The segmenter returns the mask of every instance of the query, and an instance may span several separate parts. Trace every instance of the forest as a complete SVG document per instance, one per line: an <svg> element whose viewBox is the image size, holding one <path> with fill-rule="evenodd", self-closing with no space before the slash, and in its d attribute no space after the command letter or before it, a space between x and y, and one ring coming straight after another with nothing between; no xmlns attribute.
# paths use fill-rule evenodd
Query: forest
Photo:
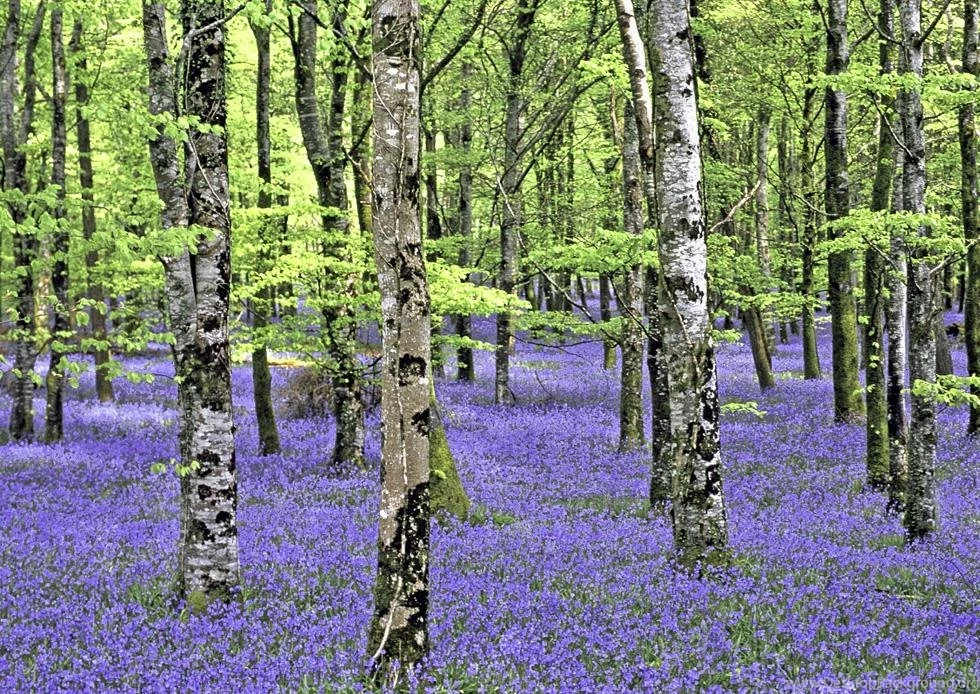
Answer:
<svg viewBox="0 0 980 694"><path fill-rule="evenodd" d="M980 98L978 0L6 0L0 4L0 691L575 692L980 692L980 229L976 111Z"/></svg>

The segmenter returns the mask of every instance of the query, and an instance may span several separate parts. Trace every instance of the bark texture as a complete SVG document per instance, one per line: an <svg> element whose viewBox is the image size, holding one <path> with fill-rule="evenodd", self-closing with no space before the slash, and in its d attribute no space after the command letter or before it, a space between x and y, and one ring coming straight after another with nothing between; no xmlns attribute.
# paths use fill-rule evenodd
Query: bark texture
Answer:
<svg viewBox="0 0 980 694"><path fill-rule="evenodd" d="M184 152L185 170L181 169L175 142L160 125L150 144L150 157L159 196L163 204L161 223L164 230L182 234L191 223L207 229L198 236L193 255L186 246L163 258L168 316L175 341L174 355L180 413L181 499L179 574L181 590L192 606L202 606L214 598L227 599L240 582L237 529L237 481L232 412L228 331L230 283L230 221L228 191L225 82L224 2L184 0L180 9L186 49L180 60L183 111L179 111L174 86L174 67L167 50L165 9L162 3L143 3L144 44L148 63L150 113L172 117L181 113L198 118L207 131L190 130Z"/></svg>
<svg viewBox="0 0 980 694"><path fill-rule="evenodd" d="M460 241L459 262L461 267L468 267L470 263L470 247L473 225L473 170L470 161L473 137L473 126L470 112L472 97L472 91L468 83L473 71L472 62L464 61L461 68L461 78L463 82L460 98L460 110L464 117L459 133L459 145L464 159L458 177L458 197L457 206ZM457 378L462 381L473 382L476 378L473 348L461 345L457 350ZM455 317L456 336L465 339L472 339L472 320L470 315L464 314ZM468 280L475 283L476 278L471 274Z"/></svg>
<svg viewBox="0 0 980 694"><path fill-rule="evenodd" d="M834 419L838 422L853 421L860 417L864 410L858 373L857 316L852 266L854 252L839 250L830 253L828 260L828 278L831 315L834 400ZM829 84L825 90L825 206L828 223L848 215L849 210L849 188L847 154L847 102L844 89ZM830 78L846 72L849 58L847 30L847 0L828 0L826 73ZM831 228L829 238L836 238L841 234Z"/></svg>
<svg viewBox="0 0 980 694"><path fill-rule="evenodd" d="M659 193L661 282L660 302L670 394L673 521L675 546L682 563L693 564L726 549L727 541L727 518L722 483L722 468L719 441L717 380L708 306L706 229L701 200L701 165L692 38L686 0L662 0L653 7L652 36L657 89L657 140L656 173Z"/></svg>
<svg viewBox="0 0 980 694"><path fill-rule="evenodd" d="M46 16L46 2L39 2L24 43L23 76L23 94L18 77L18 50L23 20L20 0L9 0L7 4L6 23L0 48L0 137L4 156L3 191L17 191L26 196L30 192L26 171L26 155L23 148L32 132L35 103L37 91L35 54ZM13 262L17 271L15 281L16 304L14 373L15 382L8 430L13 440L30 440L34 435L33 381L31 377L37 357L36 345L35 280L32 263L38 255L38 242L31 227L24 224L28 216L27 204L13 200L6 203L15 226L13 233Z"/></svg>
<svg viewBox="0 0 980 694"><path fill-rule="evenodd" d="M915 383L933 384L936 378L936 336L933 328L936 306L934 291L938 273L933 262L926 257L927 250L918 244L912 251L908 280L909 372L912 388L908 451L908 478L905 504L904 525L909 543L922 540L934 533L938 524L935 492L936 430L936 404L930 398L915 394ZM906 71L918 79L915 86L902 92L902 126L905 148L903 188L906 211L924 215L926 178L923 112L919 89L923 72L923 55L920 0L901 0L899 7L902 29L902 45ZM922 240L930 237L930 229L922 224L915 232Z"/></svg>
<svg viewBox="0 0 980 694"><path fill-rule="evenodd" d="M280 443L272 397L272 381L264 332L267 327L272 307L273 293L271 284L263 280L263 284L252 304L252 325L254 332L252 357L253 399L257 421L261 456L280 452ZM256 135L258 172L261 185L258 196L258 208L267 209L273 207L270 123L270 93L271 71L270 30L253 22L251 27L256 43L258 61L256 79ZM258 272L263 273L269 269L271 249L276 248L275 222L264 217L260 234L261 243L259 249ZM272 9L271 0L265 0L265 12L270 13Z"/></svg>
<svg viewBox="0 0 980 694"><path fill-rule="evenodd" d="M889 257L891 271L884 277L888 292L888 299L885 305L886 330L888 338L887 359L887 392L889 459L888 508L894 512L900 512L904 505L908 460L908 419L906 410L907 334L907 251L904 234L901 230L901 225L897 225L890 238ZM903 174L904 168L904 146L897 146L895 152L895 170L891 208L894 213L904 210Z"/></svg>
<svg viewBox="0 0 980 694"><path fill-rule="evenodd" d="M964 316L968 375L980 376L980 226L978 222L977 196L978 192L976 155L977 141L974 104L970 102L961 106L958 114L961 161L961 203L964 237L970 245L967 254L967 266L962 305ZM976 0L964 0L964 10L963 71L980 79L980 54L978 50L978 12ZM968 433L974 436L980 434L980 406L973 406L970 411ZM980 387L973 386L970 392L980 398Z"/></svg>
<svg viewBox="0 0 980 694"><path fill-rule="evenodd" d="M643 357L644 339L642 322L643 310L643 268L638 262L626 268L620 304L622 327L620 342L622 359L621 366L620 423L619 448L621 452L642 448L645 442L644 431L642 394L643 382ZM627 100L624 116L623 181L624 204L623 208L624 226L627 233L637 237L642 236L644 229L644 193L642 169L639 153L639 139L635 115L631 100Z"/></svg>
<svg viewBox="0 0 980 694"><path fill-rule="evenodd" d="M356 276L343 268L351 264L347 194L344 176L346 158L343 143L343 128L349 67L346 55L337 51L330 63L330 91L325 121L321 115L316 85L318 8L317 0L301 0L302 9L297 20L298 30L291 35L294 56L295 102L305 149L316 181L318 203L322 207L323 251L330 261L324 273L323 322L332 390L333 411L336 421L336 436L330 464L333 469L342 470L363 466L364 428L361 394L362 372L356 357L356 327L353 310L355 304ZM334 33L343 32L348 2L342 1L335 6L332 18Z"/></svg>
<svg viewBox="0 0 980 694"><path fill-rule="evenodd" d="M500 269L498 275L498 290L514 294L517 269L519 239L522 225L521 180L521 166L523 159L523 131L522 116L525 110L524 71L531 31L540 0L519 0L516 9L516 18L510 42L505 49L508 67L506 102L503 172L501 177L502 217L500 232ZM502 310L497 316L495 355L495 377L494 402L500 404L510 404L515 401L509 382L509 367L514 338L511 313Z"/></svg>
<svg viewBox="0 0 980 694"><path fill-rule="evenodd" d="M884 348L885 318L885 279L886 265L880 249L868 248L864 255L864 305L866 321L864 335L866 430L866 472L868 485L875 490L887 489L889 474L888 408L887 403ZM876 171L872 191L871 210L888 211L894 168L895 143L890 131L891 109L885 109L879 119L879 132ZM886 36L893 36L894 4L892 0L880 0L879 29ZM879 43L879 66L881 75L892 73L892 45L885 40Z"/></svg>
<svg viewBox="0 0 980 694"><path fill-rule="evenodd" d="M368 636L368 649L377 679L390 686L403 682L407 672L428 653L428 588L430 500L429 467L431 419L430 396L430 309L422 245L419 200L419 112L420 66L419 5L417 0L375 0L372 9L374 57L374 114L373 209L374 241L382 310L382 479L378 550L378 570L374 589L375 605Z"/></svg>
<svg viewBox="0 0 980 694"><path fill-rule="evenodd" d="M57 190L54 212L55 228L51 236L50 249L52 257L51 284L54 296L52 338L49 366L46 377L45 442L52 443L62 440L64 433L64 367L62 361L67 351L67 343L71 336L69 321L68 290L68 263L69 241L65 215L67 138L66 116L68 81L63 35L63 12L59 4L52 8L50 19L52 72L51 113L52 121L51 138L52 173L50 182Z"/></svg>

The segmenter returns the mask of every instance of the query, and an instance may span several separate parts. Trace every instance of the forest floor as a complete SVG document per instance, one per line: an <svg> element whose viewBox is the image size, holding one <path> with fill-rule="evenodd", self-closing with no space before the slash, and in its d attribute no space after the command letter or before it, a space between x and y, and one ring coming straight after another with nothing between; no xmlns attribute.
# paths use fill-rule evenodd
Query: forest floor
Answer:
<svg viewBox="0 0 980 694"><path fill-rule="evenodd" d="M733 564L698 580L674 566L669 521L647 511L649 453L617 454L618 370L601 370L601 345L594 343L545 348L519 341L512 372L518 405L506 409L492 405L492 353L478 354L478 383L438 382L450 443L474 507L471 521L434 525L431 564L431 658L419 684L425 691L584 692L980 691L980 443L965 438L965 411L941 408L938 471L940 530L932 543L907 552L899 520L886 514L883 494L864 491L864 427L831 424L831 381L802 381L801 346L796 338L776 351L777 389L760 396L746 344L719 346L720 395L723 403L756 402L762 418L742 410L723 415L722 441ZM149 470L176 455L175 387L170 377L143 384L119 383L117 404L98 405L89 374L68 398L65 445L0 446L0 691L359 691L364 669L375 555L379 444L374 414L368 452L374 469L336 478L325 471L334 427L328 419L280 419L283 455L258 458L248 366L234 370L240 500L240 539L244 601L190 616L173 599L177 530L177 478ZM131 369L172 375L167 352L126 360ZM293 371L279 367L273 374L280 397ZM822 365L829 369L829 340L822 333ZM964 371L962 345L953 353L958 374ZM492 323L479 324L488 338Z"/></svg>

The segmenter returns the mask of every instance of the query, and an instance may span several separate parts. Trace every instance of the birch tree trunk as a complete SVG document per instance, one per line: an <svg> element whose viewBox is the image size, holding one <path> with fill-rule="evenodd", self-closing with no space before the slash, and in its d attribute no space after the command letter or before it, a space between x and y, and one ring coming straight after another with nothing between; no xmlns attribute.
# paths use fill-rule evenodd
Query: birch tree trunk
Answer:
<svg viewBox="0 0 980 694"><path fill-rule="evenodd" d="M866 428L866 465L867 483L871 488L882 490L887 488L889 475L888 415L884 351L885 313L885 280L886 266L879 249L869 247L864 254L864 301L866 324L864 336ZM872 192L871 209L878 211L887 211L893 178L895 142L890 131L890 107L880 115L876 171ZM893 36L894 0L880 0L879 29L885 36ZM880 74L887 75L893 71L890 43L882 40L879 44L879 58Z"/></svg>
<svg viewBox="0 0 980 694"><path fill-rule="evenodd" d="M192 224L206 229L198 236L193 254L175 240L173 254L163 258L168 316L175 343L173 347L181 418L181 515L179 557L179 586L189 605L198 610L213 599L228 599L240 582L237 530L237 482L232 412L228 328L230 285L230 226L226 134L224 2L182 0L181 15L186 50L181 78L183 111L178 109L174 83L174 69L167 49L165 9L163 3L143 3L144 44L148 63L150 113L156 116L185 114L201 120L202 130L189 130L184 155L186 171L182 172L175 142L160 124L149 146L157 191L163 205L161 223L164 231L182 233Z"/></svg>
<svg viewBox="0 0 980 694"><path fill-rule="evenodd" d="M769 163L768 158L771 115L769 108L765 107L759 111L756 123L757 127L755 160L758 185L755 194L755 228L757 257L760 269L767 283L767 292L772 294L776 291L771 282L771 265L769 231ZM761 332L764 338L771 372L771 358L775 343L777 329L772 308L763 308L758 311Z"/></svg>
<svg viewBox="0 0 980 694"><path fill-rule="evenodd" d="M670 390L672 485L674 540L681 562L692 565L726 549L727 541L727 518L722 483L722 469L719 441L717 380L708 305L706 228L701 201L701 166L692 39L686 0L658 0L652 7L652 42L657 89L657 130L656 173L659 192L661 283L660 303Z"/></svg>
<svg viewBox="0 0 980 694"><path fill-rule="evenodd" d="M643 353L643 328L641 324L643 313L643 268L638 262L626 267L623 291L620 300L620 312L622 317L621 350L620 434L618 447L621 452L642 448L645 443L642 399L643 377L642 367ZM644 229L644 190L642 170L639 154L639 138L632 100L627 100L624 113L623 180L624 203L623 207L624 227L626 232L636 237L642 236Z"/></svg>
<svg viewBox="0 0 980 694"><path fill-rule="evenodd" d="M968 102L960 107L958 120L961 161L961 201L964 236L970 245L968 251L963 303L967 360L968 375L980 376L980 229L978 225L977 197L978 193L976 154L977 144L974 103ZM978 12L976 0L964 0L963 71L980 79L980 55L978 51ZM980 407L975 406L970 409L968 433L974 436L980 434ZM970 392L975 396L980 396L980 387L973 386Z"/></svg>
<svg viewBox="0 0 980 694"><path fill-rule="evenodd" d="M22 18L20 0L9 0L2 44L0 44L0 137L4 156L3 191L17 191L26 196L30 190L26 174L26 155L23 148L32 132L35 100L37 91L35 54L46 14L46 2L39 2L24 44L23 79L23 93L18 112L18 47ZM16 310L14 370L15 382L9 425L12 440L31 440L34 435L33 381L31 377L36 363L36 318L34 294L35 286L32 262L38 255L38 244L33 229L24 224L28 216L27 205L11 200L7 205L15 226L13 237L13 258L16 275Z"/></svg>
<svg viewBox="0 0 980 694"><path fill-rule="evenodd" d="M428 651L429 490L430 401L430 307L422 247L419 199L419 173L420 64L419 5L417 0L374 0L372 11L374 58L374 110L373 215L375 254L382 305L382 481L378 549L378 570L374 590L375 605L369 631L368 650L377 680L391 687L403 682L407 671L415 666Z"/></svg>
<svg viewBox="0 0 980 694"><path fill-rule="evenodd" d="M936 531L937 513L935 493L936 427L936 406L934 401L915 392L916 382L932 384L936 381L936 338L933 326L936 308L934 295L937 273L934 263L926 258L928 250L920 246L912 250L908 287L909 354L909 374L912 387L908 453L908 479L905 506L904 524L909 542L920 541ZM923 40L921 32L921 0L901 0L899 6L902 29L902 49L905 55L905 67L917 80L915 87L902 92L902 126L905 145L903 184L906 211L924 215L926 181L923 113L919 90L923 73ZM928 239L931 230L923 224L915 232L920 239Z"/></svg>
<svg viewBox="0 0 980 694"><path fill-rule="evenodd" d="M264 333L268 325L272 304L272 287L266 281L252 302L253 329L255 333L252 354L253 399L256 415L261 455L270 455L280 452L280 443L272 397L272 382ZM256 95L256 133L258 174L261 184L258 196L258 207L264 210L273 206L272 183L270 121L270 93L271 71L270 30L266 27L253 23L251 27L256 42L257 56ZM275 221L263 218L260 234L261 243L259 248L258 271L262 273L268 271L270 256L276 246L274 237L269 232L275 229ZM272 12L272 0L265 0L265 10L267 14Z"/></svg>
<svg viewBox="0 0 980 694"><path fill-rule="evenodd" d="M889 298L885 304L886 331L888 337L887 360L887 389L889 467L888 490L888 510L900 513L904 507L908 462L908 421L906 409L907 333L907 251L904 234L901 230L901 225L896 225L890 238L889 259L890 271L884 276ZM892 212L901 212L904 208L903 176L904 166L904 142L899 142L895 150L895 170L891 208Z"/></svg>
<svg viewBox="0 0 980 694"><path fill-rule="evenodd" d="M828 260L828 278L831 313L834 402L834 419L838 422L852 421L860 417L864 410L858 373L857 315L852 268L853 252L839 250L830 253ZM849 188L847 154L847 99L842 88L829 84L825 90L825 205L828 223L848 215L849 210ZM849 55L847 32L847 0L828 0L826 74L830 77L839 76L847 70ZM837 238L841 233L830 228L829 239Z"/></svg>
<svg viewBox="0 0 980 694"><path fill-rule="evenodd" d="M75 19L70 50L75 57L74 61L79 75L74 79L76 132L79 164L79 180L83 205L81 212L83 236L86 242L91 244L97 228L94 206L94 175L92 161L91 128L83 107L89 102L89 88L87 82L87 59L82 43L83 26L80 19ZM92 305L89 312L92 336L96 343L93 352L94 359L96 392L100 402L111 402L115 399L113 385L108 371L111 361L107 329L105 291L100 275L100 253L89 247L85 259L87 274L86 294Z"/></svg>
<svg viewBox="0 0 980 694"><path fill-rule="evenodd" d="M64 434L64 368L62 361L67 351L66 343L71 336L68 314L68 261L69 243L65 212L67 139L66 113L67 99L67 72L63 36L63 12L60 5L54 5L50 15L52 73L51 112L52 121L51 138L52 171L51 182L57 189L54 212L55 228L51 238L50 251L53 258L51 281L54 298L52 339L48 372L46 376L45 441L51 443L61 441Z"/></svg>

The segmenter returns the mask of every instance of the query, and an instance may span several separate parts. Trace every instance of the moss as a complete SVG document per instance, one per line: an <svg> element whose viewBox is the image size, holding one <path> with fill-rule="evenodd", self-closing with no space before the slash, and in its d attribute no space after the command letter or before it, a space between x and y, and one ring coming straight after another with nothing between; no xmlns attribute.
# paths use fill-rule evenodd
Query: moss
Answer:
<svg viewBox="0 0 980 694"><path fill-rule="evenodd" d="M186 600L186 611L194 615L199 615L206 612L210 603L209 596L202 590L198 589L188 593Z"/></svg>
<svg viewBox="0 0 980 694"><path fill-rule="evenodd" d="M470 502L459 476L446 436L433 392L430 404L432 413L429 440L429 456L431 504L432 513L436 518L451 516L464 521L469 513Z"/></svg>

